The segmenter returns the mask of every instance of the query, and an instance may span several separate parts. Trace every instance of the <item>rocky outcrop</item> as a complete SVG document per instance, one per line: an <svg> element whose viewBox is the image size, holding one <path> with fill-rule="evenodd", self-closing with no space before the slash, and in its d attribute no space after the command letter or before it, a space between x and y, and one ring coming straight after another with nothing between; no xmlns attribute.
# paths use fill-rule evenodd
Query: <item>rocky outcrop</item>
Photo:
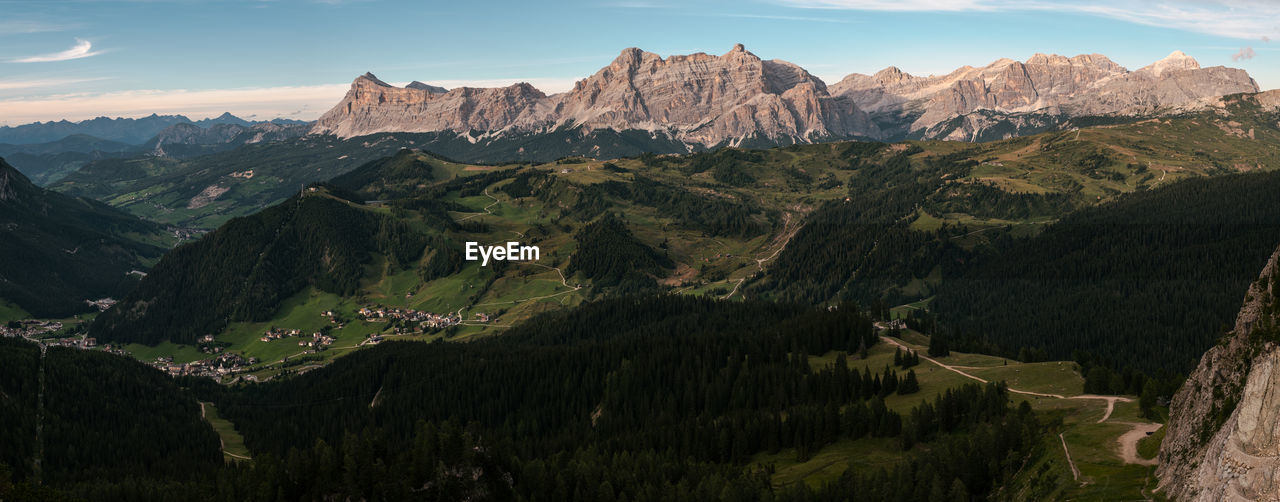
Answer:
<svg viewBox="0 0 1280 502"><path fill-rule="evenodd" d="M1071 117L1115 114L1146 115L1219 95L1257 91L1257 85L1243 70L1220 67L1204 68L1181 52L1133 72L1098 54L1069 57L1038 54L1023 62L1003 58L981 68L966 66L942 76L915 77L893 66L872 75L852 74L830 87L797 65L778 60L762 60L739 44L723 55L693 54L666 57L633 48L624 50L611 64L575 84L571 91L549 96L527 84L485 89L463 88L449 90L415 81L404 88L392 86L369 74L357 78L344 99L318 120L310 132L346 138L382 132L454 132L469 138L535 134L565 128L579 128L584 136L593 131L643 131L700 147L739 143L749 138L785 142L858 137L891 140L913 137L978 141L1029 133L1060 125Z"/></svg>
<svg viewBox="0 0 1280 502"><path fill-rule="evenodd" d="M1277 263L1280 253L1279 249L1272 256L1258 280L1251 285L1233 330L1203 356L1200 363L1171 402L1168 429L1159 454L1160 467L1157 472L1163 492L1175 500L1280 500L1280 345L1280 297L1276 297L1280 276Z"/></svg>
<svg viewBox="0 0 1280 502"><path fill-rule="evenodd" d="M427 89L394 87L367 73L355 79L343 100L336 106L317 120L310 132L334 135L345 138L382 132L497 131L513 128L535 129L547 126L551 105L545 94L526 83L500 88L457 88L444 93L433 92Z"/></svg>
<svg viewBox="0 0 1280 502"><path fill-rule="evenodd" d="M590 129L669 131L676 138L689 143L712 145L744 137L795 138L803 141L821 137L879 136L869 119L849 100L832 98L823 82L795 64L776 60L762 60L739 44L722 56L699 54L664 58L638 49L627 49L607 67L577 83L571 92L554 96L557 125L578 124Z"/></svg>
<svg viewBox="0 0 1280 502"><path fill-rule="evenodd" d="M983 68L963 67L943 76L914 77L892 66L872 76L854 74L831 86L832 95L848 97L877 119L878 125L891 135L914 135L929 138L965 140L982 135L980 130L937 127L942 123L977 112L983 112L988 120L994 113L1008 117L1031 113L1066 117L1117 114L1135 115L1150 114L1208 97L1258 91L1257 85L1244 70L1221 67L1203 68L1192 58L1178 50L1169 56L1137 71L1130 71L1100 54L1071 56L1037 54L1024 62L1000 59Z"/></svg>
<svg viewBox="0 0 1280 502"><path fill-rule="evenodd" d="M404 86L408 89L413 89L426 91L433 94L443 94L448 92L448 89L442 87L430 85L419 81L414 81Z"/></svg>
<svg viewBox="0 0 1280 502"><path fill-rule="evenodd" d="M443 93L421 86L393 87L368 74L356 79L344 100L318 120L311 132L348 137L384 132L438 132L526 133L576 126L585 132L604 129L616 131L639 130L667 135L685 143L709 146L751 137L786 138L801 141L832 137L881 136L872 121L850 100L830 96L824 83L798 66L779 60L762 60L739 44L726 54L715 56L701 53L666 58L634 48L624 50L610 65L580 81L569 92L548 96L527 84L491 89L458 88Z"/></svg>

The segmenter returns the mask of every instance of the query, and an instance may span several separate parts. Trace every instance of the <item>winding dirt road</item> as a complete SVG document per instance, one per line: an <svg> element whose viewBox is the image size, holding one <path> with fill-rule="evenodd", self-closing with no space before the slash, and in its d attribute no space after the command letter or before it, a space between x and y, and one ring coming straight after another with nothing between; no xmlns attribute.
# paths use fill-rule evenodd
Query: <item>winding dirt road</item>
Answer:
<svg viewBox="0 0 1280 502"><path fill-rule="evenodd" d="M463 218L458 219L457 222L461 222L476 217L488 214L490 215L494 214L490 210L491 207L500 203L500 200L493 196L488 193L488 187L483 192L484 195L494 200L494 202L483 208L484 213L474 213L470 215Z"/></svg>
<svg viewBox="0 0 1280 502"><path fill-rule="evenodd" d="M1065 456L1067 460L1075 481L1079 482L1080 472L1072 459L1063 433L1060 433L1059 435L1064 451Z"/></svg>
<svg viewBox="0 0 1280 502"><path fill-rule="evenodd" d="M1152 423L1123 423L1133 425L1133 429L1118 438L1120 459L1127 464L1150 465L1156 465L1156 460L1142 459L1137 452L1137 442L1149 432L1154 432L1160 428L1162 424ZM1028 391L1007 387L1009 392L1017 394L1060 399L1106 400L1106 408L1104 414L1096 423L1106 422L1112 415L1116 402L1132 402L1134 399L1118 396L1109 396L1086 394L1072 396ZM948 365L921 354L921 358L942 368L956 373L981 383L989 383L987 380L968 373L956 366ZM1064 437L1060 434L1067 459L1077 480L1079 479L1079 473L1072 460ZM880 336L883 341L904 349L915 350L887 336ZM962 367L968 369L976 369L972 367ZM877 323L877 327L885 328Z"/></svg>
<svg viewBox="0 0 1280 502"><path fill-rule="evenodd" d="M1156 423L1131 423L1132 429L1119 437L1117 441L1121 458L1125 463L1152 466L1158 463L1156 459L1145 459L1140 456L1137 451L1137 445L1140 440L1159 430L1164 425Z"/></svg>

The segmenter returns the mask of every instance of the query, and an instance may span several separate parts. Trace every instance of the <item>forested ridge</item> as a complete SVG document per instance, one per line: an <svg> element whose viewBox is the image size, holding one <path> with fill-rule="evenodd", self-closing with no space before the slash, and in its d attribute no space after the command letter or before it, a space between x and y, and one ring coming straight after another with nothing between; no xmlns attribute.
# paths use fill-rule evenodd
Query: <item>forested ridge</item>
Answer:
<svg viewBox="0 0 1280 502"><path fill-rule="evenodd" d="M120 304L98 317L92 328L96 337L106 340L153 344L168 340L190 344L201 335L218 332L230 322L269 319L281 301L308 286L338 294L353 294L373 253L379 253L401 266L420 257L427 243L426 235L411 230L405 223L355 207L347 201L318 194L305 194L249 217L235 219L200 240L172 250Z"/></svg>
<svg viewBox="0 0 1280 502"><path fill-rule="evenodd" d="M571 258L566 272L570 274L579 273L601 287L617 287L625 292L656 288L653 277L661 275L665 270L674 266L671 260L636 239L620 218L607 214L602 218L583 227L575 236L578 246Z"/></svg>
<svg viewBox="0 0 1280 502"><path fill-rule="evenodd" d="M113 355L69 350L50 350L48 372L61 382L49 388L46 452L69 470L45 473L50 489L95 500L128 499L307 500L339 498L390 500L824 500L830 497L926 499L938 490L964 499L985 496L1011 476L1031 453L1040 426L1028 407L1012 408L1002 385L971 385L949 390L903 415L885 408L884 396L915 391L913 374L907 368L857 369L855 353L879 341L871 321L851 304L832 309L754 301L728 302L677 296L614 297L538 317L504 336L467 343L387 343L301 376L265 384L222 387L205 380L183 380L190 392L217 403L223 415L233 419L256 457L252 463L221 465L217 460L217 436L200 419L196 401L157 371ZM818 488L772 486L767 467L750 463L756 453L789 450L803 460L831 442L869 437L895 438L905 457L901 465L887 469L849 472L836 483ZM0 370L0 384L7 393L33 383L40 352L23 341L0 354L17 362ZM32 435L7 431L4 462L14 467L16 487L0 480L0 492L31 489L26 460ZM832 365L814 368L808 356L840 352ZM16 413L31 414L29 402ZM916 454L923 443L931 453Z"/></svg>
<svg viewBox="0 0 1280 502"><path fill-rule="evenodd" d="M16 304L34 315L42 317L66 317L93 309L84 301L125 294L138 280L128 272L147 268L144 264L160 256L164 249L141 241L149 239L158 242L162 226L142 220L93 200L72 197L37 187L0 158L0 298Z"/></svg>
<svg viewBox="0 0 1280 502"><path fill-rule="evenodd" d="M19 485L13 499L59 499L59 494L32 487L40 481L66 495L101 500L118 499L117 495L148 498L153 491L179 493L223 466L217 434L200 417L199 405L191 395L182 391L170 376L136 361L110 354L55 347L48 350L43 362L37 345L21 340L0 337L0 415L6 427L0 428L0 497L4 497L7 483L15 482ZM44 429L39 433L43 447L37 446L37 416ZM42 458L38 481L35 458ZM38 376L42 369L45 377L43 387ZM43 411L37 400L43 395Z"/></svg>
<svg viewBox="0 0 1280 502"><path fill-rule="evenodd" d="M1112 203L1071 213L1031 239L994 239L995 248L973 255L968 265L944 280L932 307L955 337L953 349L1013 354L1022 348L1039 348L1051 358L1068 359L1075 350L1097 354L1116 367L1132 366L1150 373L1188 371L1206 348L1232 325L1247 286L1280 241L1280 173L1258 173L1189 180L1160 189L1125 196Z"/></svg>

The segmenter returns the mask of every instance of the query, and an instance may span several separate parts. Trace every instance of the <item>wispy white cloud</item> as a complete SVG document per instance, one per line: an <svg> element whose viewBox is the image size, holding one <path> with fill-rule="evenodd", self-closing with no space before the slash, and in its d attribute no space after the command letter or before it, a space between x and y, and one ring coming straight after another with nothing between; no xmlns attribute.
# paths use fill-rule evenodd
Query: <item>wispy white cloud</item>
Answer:
<svg viewBox="0 0 1280 502"><path fill-rule="evenodd" d="M1022 1L1006 0L773 0L779 4L801 8L840 9L874 11L935 11L939 12L988 11L1046 11L1085 14L1115 19L1143 25L1169 28L1240 39L1256 39L1280 37L1280 3L1273 0L1166 0L1154 2L1143 0L1085 0L1081 1L1043 0Z"/></svg>
<svg viewBox="0 0 1280 502"><path fill-rule="evenodd" d="M850 23L847 19L800 16L778 15L754 14L725 13L721 14L714 14L714 16L737 18L755 19L776 20L790 21L811 22L838 23Z"/></svg>
<svg viewBox="0 0 1280 502"><path fill-rule="evenodd" d="M83 83L107 80L111 77L96 77L94 78L64 78L60 79L56 78L17 80L0 80L0 91L10 91L30 89L46 89L62 87Z"/></svg>
<svg viewBox="0 0 1280 502"><path fill-rule="evenodd" d="M71 28L71 25L48 23L36 21L24 20L4 20L0 22L0 35L11 35L41 33L65 31Z"/></svg>
<svg viewBox="0 0 1280 502"><path fill-rule="evenodd" d="M1251 47L1245 47L1240 49L1237 53L1231 56L1232 61L1248 60L1254 58L1256 54L1255 50Z"/></svg>
<svg viewBox="0 0 1280 502"><path fill-rule="evenodd" d="M798 7L878 11L897 11L901 12L922 11L956 11L979 10L993 10L997 7L990 0L782 0L782 3Z"/></svg>
<svg viewBox="0 0 1280 502"><path fill-rule="evenodd" d="M95 56L100 54L104 51L92 51L92 44L90 41L77 38L76 43L73 47L67 50L55 53L15 59L12 62L21 63L31 63L54 62L73 60Z"/></svg>

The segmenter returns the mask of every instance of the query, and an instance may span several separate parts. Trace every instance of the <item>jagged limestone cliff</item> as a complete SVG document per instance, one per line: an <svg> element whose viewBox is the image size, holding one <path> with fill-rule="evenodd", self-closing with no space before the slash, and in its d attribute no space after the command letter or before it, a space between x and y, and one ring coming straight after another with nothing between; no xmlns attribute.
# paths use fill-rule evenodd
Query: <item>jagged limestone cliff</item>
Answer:
<svg viewBox="0 0 1280 502"><path fill-rule="evenodd" d="M803 142L822 138L879 137L879 131L850 99L830 97L823 82L796 65L780 60L762 60L739 44L721 56L700 53L666 57L633 48L624 50L611 64L579 82L568 92L549 96L527 84L488 89L460 88L449 90L415 82L404 88L388 85L369 73L356 79L344 100L318 120L311 132L349 137L381 132L436 132L535 133L563 127L580 127L587 131L604 129L617 131L638 130L665 135L688 144L709 146L750 137L789 138Z"/></svg>
<svg viewBox="0 0 1280 502"><path fill-rule="evenodd" d="M1233 330L1204 355L1200 363L1172 400L1167 433L1160 452L1158 474L1161 490L1174 500L1230 500L1235 501L1280 500L1280 344L1280 271L1277 264L1280 254L1278 249L1250 288Z"/></svg>
<svg viewBox="0 0 1280 502"><path fill-rule="evenodd" d="M468 137L539 134L558 129L642 131L690 145L708 147L764 138L783 143L845 138L901 139L911 137L976 141L1037 132L1057 126L1072 117L1112 114L1143 115L1217 96L1258 91L1257 84L1244 70L1220 67L1203 68L1192 58L1180 52L1133 72L1099 54L1065 56L1038 54L1023 62L1003 58L981 68L966 66L942 76L916 77L892 67L872 75L853 74L830 86L800 67L782 60L763 60L739 44L720 56L701 53L665 57L635 48L625 49L614 61L563 93L548 95L524 83L502 88L439 88L416 81L403 88L390 85L369 74L357 78L345 98L317 121L311 132L346 138L382 132L451 132Z"/></svg>

